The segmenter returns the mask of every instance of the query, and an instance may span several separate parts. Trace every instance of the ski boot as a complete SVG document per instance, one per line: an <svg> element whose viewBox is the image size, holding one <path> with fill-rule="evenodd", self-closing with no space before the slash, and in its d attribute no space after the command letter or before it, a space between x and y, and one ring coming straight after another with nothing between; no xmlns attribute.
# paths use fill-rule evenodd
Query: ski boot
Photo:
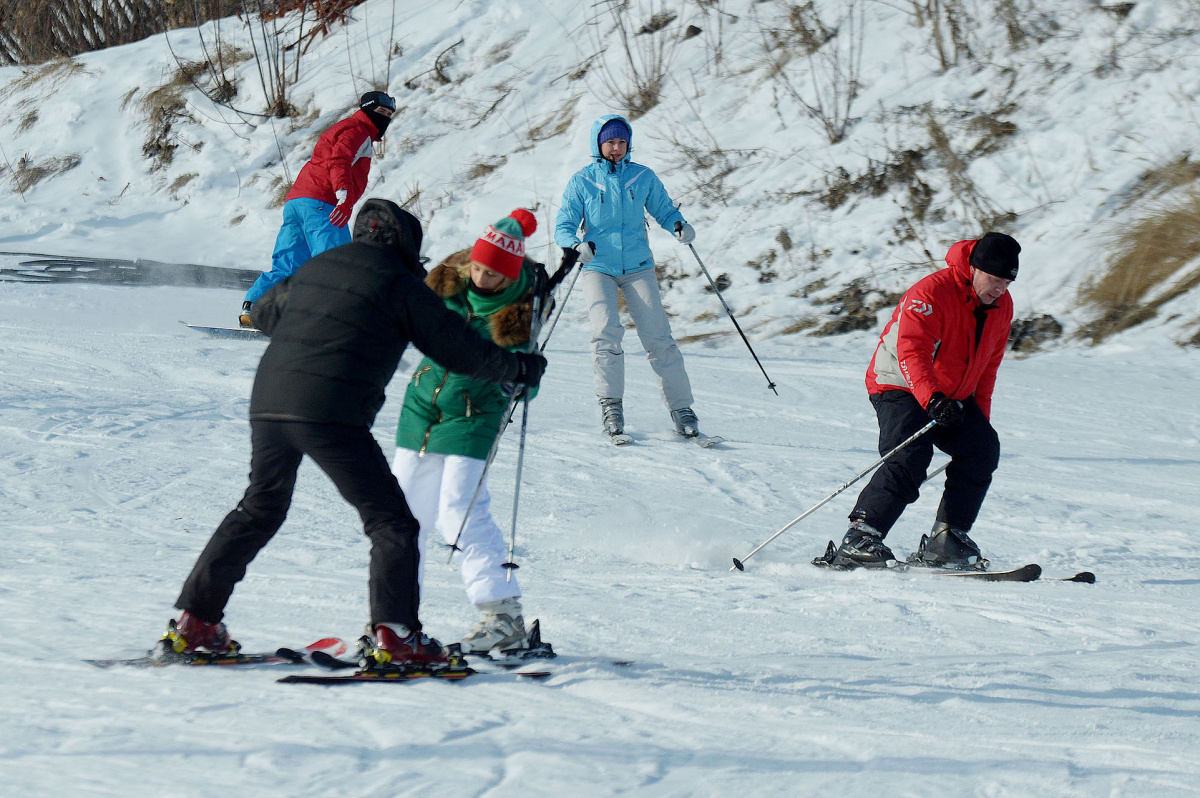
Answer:
<svg viewBox="0 0 1200 798"><path fill-rule="evenodd" d="M675 427L675 431L682 436L692 438L699 436L698 421L697 417L693 410L689 407L685 407L677 410L672 410L670 414Z"/></svg>
<svg viewBox="0 0 1200 798"><path fill-rule="evenodd" d="M605 435L612 439L624 435L623 403L621 399L607 398L601 398L599 402L602 410L602 422Z"/></svg>
<svg viewBox="0 0 1200 798"><path fill-rule="evenodd" d="M888 567L889 562L894 562L896 558L893 553L883 542L884 535L863 520L855 519L846 533L840 546L836 548L831 540L824 555L813 560L814 565L829 567L840 570L848 570L861 567L874 568Z"/></svg>
<svg viewBox="0 0 1200 798"><path fill-rule="evenodd" d="M930 534L922 536L917 552L910 555L907 561L911 565L959 570L986 570L989 563L982 555L978 546L969 536L967 531L953 528L944 521L937 521Z"/></svg>
<svg viewBox="0 0 1200 798"><path fill-rule="evenodd" d="M241 327L252 328L253 324L250 314L252 303L249 301L243 301L241 313L239 316L239 323Z"/></svg>
<svg viewBox="0 0 1200 798"><path fill-rule="evenodd" d="M381 623L367 626L366 633L358 642L361 672L385 673L390 671L407 673L416 670L438 670L462 664L453 662L451 657L438 641L420 632L412 632L401 624Z"/></svg>
<svg viewBox="0 0 1200 798"><path fill-rule="evenodd" d="M489 602L483 602L477 605L482 614L482 618L465 636L461 645L463 652L467 654L485 654L494 649L514 649L526 647L528 636L525 627L519 598L511 597Z"/></svg>
<svg viewBox="0 0 1200 798"><path fill-rule="evenodd" d="M176 661L188 661L203 657L211 658L237 657L241 646L230 637L224 623L211 624L202 620L185 610L181 614L179 620L169 620L167 630L154 649L153 656L163 662Z"/></svg>

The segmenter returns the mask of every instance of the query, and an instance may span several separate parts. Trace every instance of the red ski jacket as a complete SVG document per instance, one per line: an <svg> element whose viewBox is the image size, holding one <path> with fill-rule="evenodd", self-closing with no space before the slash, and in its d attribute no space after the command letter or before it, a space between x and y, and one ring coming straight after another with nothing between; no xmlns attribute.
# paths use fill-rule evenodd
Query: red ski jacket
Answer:
<svg viewBox="0 0 1200 798"><path fill-rule="evenodd" d="M337 205L335 193L338 189L347 189L347 203L352 207L360 199L365 189L373 153L372 142L381 139L378 130L365 111L359 110L351 116L336 123L321 135L310 159L301 170L285 201L297 198L310 198Z"/></svg>
<svg viewBox="0 0 1200 798"><path fill-rule="evenodd" d="M977 241L967 240L955 243L946 255L947 268L921 279L906 292L885 328L866 374L866 385L870 395L900 388L911 393L926 408L933 393L940 392L953 399L963 400L973 395L977 404L986 417L990 418L991 401L997 371L1004 354L1013 316L1013 302L1007 292L993 306L983 307L971 284L970 255Z"/></svg>

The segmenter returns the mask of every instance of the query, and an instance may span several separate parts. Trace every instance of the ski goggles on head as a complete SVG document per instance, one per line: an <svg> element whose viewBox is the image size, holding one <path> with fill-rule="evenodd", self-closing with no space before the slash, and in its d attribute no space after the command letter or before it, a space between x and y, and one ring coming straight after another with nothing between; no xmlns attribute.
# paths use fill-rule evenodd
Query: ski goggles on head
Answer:
<svg viewBox="0 0 1200 798"><path fill-rule="evenodd" d="M371 92L363 98L367 101L361 103L360 107L364 110L381 109L388 111L390 115L395 112L397 106L394 98L383 92Z"/></svg>

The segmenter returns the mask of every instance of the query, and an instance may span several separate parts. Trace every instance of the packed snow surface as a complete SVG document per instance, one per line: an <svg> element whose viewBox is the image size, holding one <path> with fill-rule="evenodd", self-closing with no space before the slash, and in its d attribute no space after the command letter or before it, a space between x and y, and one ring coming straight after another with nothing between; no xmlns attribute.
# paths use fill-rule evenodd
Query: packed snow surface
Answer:
<svg viewBox="0 0 1200 798"><path fill-rule="evenodd" d="M239 298L235 290L0 283L0 477L7 556L0 560L0 752L6 795L275 795L382 796L437 793L478 795L1191 795L1200 781L1200 698L1196 674L1199 543L1194 532L1200 438L1184 350L1131 344L1005 361L993 408L1004 454L975 536L997 568L1038 561L1046 575L1032 584L990 584L920 575L824 572L807 564L844 526L856 485L730 574L730 563L873 462L876 428L861 379L875 341L865 334L821 341L771 340L755 347L781 394L773 395L740 341L684 346L702 428L729 441L706 451L676 437L634 336L629 335L627 421L636 443L618 450L600 438L581 297L573 295L549 345L550 369L530 412L516 551L528 618L537 617L561 657L541 683L485 674L467 681L327 688L276 684L280 669L95 669L81 658L138 655L161 634L181 582L209 535L244 490L249 454L247 396L263 343L210 340L177 323L218 318ZM248 651L358 635L366 619L367 544L354 512L319 471L305 462L289 519L232 598L226 621ZM431 554L421 612L430 634L453 641L475 620L455 570ZM496 516L508 531L519 429L512 428L501 446L491 481ZM888 542L906 554L932 522L939 491L934 484L893 530ZM389 451L411 354L375 427ZM1098 574L1095 586L1056 581L1083 569Z"/></svg>

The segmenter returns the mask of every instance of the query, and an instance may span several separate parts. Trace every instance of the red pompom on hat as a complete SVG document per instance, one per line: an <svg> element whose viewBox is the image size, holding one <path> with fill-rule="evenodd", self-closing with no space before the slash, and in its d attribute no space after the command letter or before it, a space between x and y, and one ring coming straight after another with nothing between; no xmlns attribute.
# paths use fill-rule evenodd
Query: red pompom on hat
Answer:
<svg viewBox="0 0 1200 798"><path fill-rule="evenodd" d="M525 255L525 238L535 232L537 228L536 217L526 209L516 209L508 216L489 226L473 246L470 256L471 260L514 280L518 277Z"/></svg>

